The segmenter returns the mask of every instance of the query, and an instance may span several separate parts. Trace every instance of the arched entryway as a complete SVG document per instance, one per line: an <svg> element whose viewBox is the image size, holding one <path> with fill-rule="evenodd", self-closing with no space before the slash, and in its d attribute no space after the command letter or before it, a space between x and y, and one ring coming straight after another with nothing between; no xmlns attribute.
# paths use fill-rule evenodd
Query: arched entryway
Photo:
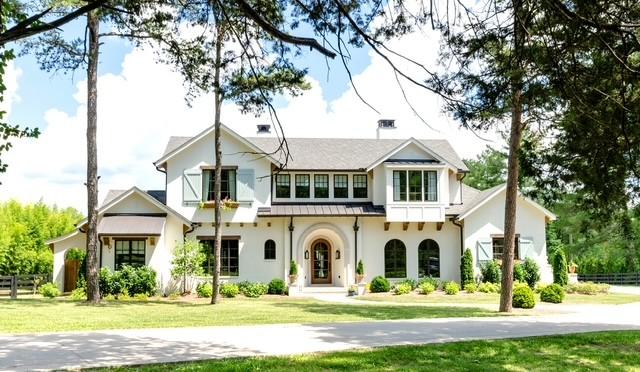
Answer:
<svg viewBox="0 0 640 372"><path fill-rule="evenodd" d="M331 251L332 251L330 243L324 239L316 239L311 245L310 265L311 271L310 273L311 277L311 284L331 284L333 275L332 270L332 256Z"/></svg>

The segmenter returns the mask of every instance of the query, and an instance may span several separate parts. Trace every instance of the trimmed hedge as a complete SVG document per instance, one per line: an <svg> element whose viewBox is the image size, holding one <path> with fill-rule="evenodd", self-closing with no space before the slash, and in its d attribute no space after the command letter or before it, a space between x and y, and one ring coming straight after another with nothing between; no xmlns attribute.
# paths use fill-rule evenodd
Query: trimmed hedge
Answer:
<svg viewBox="0 0 640 372"><path fill-rule="evenodd" d="M286 293L287 289L286 282L285 284L284 280L277 278L273 278L275 279L272 279L268 286L268 293L271 294L278 295L282 295Z"/></svg>
<svg viewBox="0 0 640 372"><path fill-rule="evenodd" d="M554 283L554 284L549 285L542 289L540 293L540 297L542 302L555 303L562 303L565 296L565 292L563 288L559 285Z"/></svg>
<svg viewBox="0 0 640 372"><path fill-rule="evenodd" d="M389 292L390 290L390 285L389 281L385 278L381 276L377 276L372 279L372 280L370 284L370 291L373 293L378 293Z"/></svg>
<svg viewBox="0 0 640 372"><path fill-rule="evenodd" d="M497 284L499 285L501 281L501 267L496 261L492 260L484 264L481 269L482 278L483 282L487 282Z"/></svg>
<svg viewBox="0 0 640 372"><path fill-rule="evenodd" d="M513 291L512 301L513 307L517 308L530 309L535 306L535 296L533 290L526 285L516 285Z"/></svg>

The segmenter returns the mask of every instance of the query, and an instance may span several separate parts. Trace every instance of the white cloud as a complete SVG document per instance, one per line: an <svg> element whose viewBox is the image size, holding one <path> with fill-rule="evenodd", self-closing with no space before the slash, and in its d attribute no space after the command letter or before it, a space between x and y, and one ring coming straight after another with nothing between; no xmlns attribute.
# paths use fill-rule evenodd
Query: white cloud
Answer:
<svg viewBox="0 0 640 372"><path fill-rule="evenodd" d="M101 198L111 188L128 188L133 185L145 188L164 188L164 175L155 170L151 162L160 156L170 135L194 135L211 124L213 119L213 97L204 95L195 100L190 108L184 101L185 90L180 75L169 68L156 62L152 51L135 49L124 58L121 75L106 74L99 77L98 95L99 99L98 153ZM423 138L447 138L462 157L473 156L482 150L487 143L479 140L470 132L459 129L455 122L440 112L441 103L438 98L420 88L404 82L406 94L416 109L436 132L420 122L405 102L390 67L378 56L373 55L371 65L354 78L356 86L365 99L381 113L376 113L362 103L351 88L336 100L329 102L324 101L319 83L311 79L312 89L299 97L287 99L287 104L278 110L287 137L345 137L368 138L375 137L376 121L381 118L395 118L398 128L392 136ZM85 210L86 199L84 186L86 163L85 135L86 115L86 81L80 81L74 98L78 104L76 113L66 113L52 107L44 116L47 124L38 140L20 140L6 158L10 166L2 180L0 199L15 198L27 201L43 199L47 202ZM389 44L393 48L433 67L438 40L417 33ZM241 115L230 102L223 107L223 122L246 137L255 134L255 124L269 122L267 117L257 118ZM404 70L411 70L415 76L421 76L418 68L405 61L396 60Z"/></svg>

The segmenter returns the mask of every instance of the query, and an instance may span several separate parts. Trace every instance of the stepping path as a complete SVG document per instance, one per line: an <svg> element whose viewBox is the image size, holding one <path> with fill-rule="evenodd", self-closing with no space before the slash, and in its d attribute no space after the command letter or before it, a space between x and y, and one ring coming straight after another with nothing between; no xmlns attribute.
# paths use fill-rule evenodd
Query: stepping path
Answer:
<svg viewBox="0 0 640 372"><path fill-rule="evenodd" d="M300 325L296 324L224 327L124 330L23 335L0 335L0 370L76 369L90 367L171 362L246 356L288 355L313 352L321 352L394 345L438 343L468 340L510 338L611 330L640 329L640 302L635 304L586 307L581 312L570 314L535 316L510 316L487 318L456 318L425 320L385 321Z"/></svg>

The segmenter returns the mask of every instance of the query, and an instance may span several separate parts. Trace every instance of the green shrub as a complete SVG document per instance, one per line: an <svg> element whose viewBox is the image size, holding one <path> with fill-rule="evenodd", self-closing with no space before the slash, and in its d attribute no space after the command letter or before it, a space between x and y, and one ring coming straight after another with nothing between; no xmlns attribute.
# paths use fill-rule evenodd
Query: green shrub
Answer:
<svg viewBox="0 0 640 372"><path fill-rule="evenodd" d="M246 288L252 285L252 282L248 281L240 281L242 282L238 282L237 285L239 289L240 293L245 293L243 292L247 289Z"/></svg>
<svg viewBox="0 0 640 372"><path fill-rule="evenodd" d="M456 295L460 291L460 287L459 284L453 281L450 281L444 284L444 290L447 295Z"/></svg>
<svg viewBox="0 0 640 372"><path fill-rule="evenodd" d="M393 290L394 294L399 295L407 294L411 293L412 289L411 284L407 283L399 283L395 285Z"/></svg>
<svg viewBox="0 0 640 372"><path fill-rule="evenodd" d="M292 260L291 259L290 266L289 275L298 275L298 266L296 262Z"/></svg>
<svg viewBox="0 0 640 372"><path fill-rule="evenodd" d="M43 284L39 289L39 293L43 296L47 298L54 298L60 295L60 292L56 284L49 282L50 283Z"/></svg>
<svg viewBox="0 0 640 372"><path fill-rule="evenodd" d="M441 282L439 279L428 276L430 277L423 278L418 282L418 286L420 286L425 283L429 283L433 286L434 290L436 290L441 286Z"/></svg>
<svg viewBox="0 0 640 372"><path fill-rule="evenodd" d="M417 281L413 279L408 278L406 279L405 279L396 283L397 284L408 284L411 288L411 290L415 290L418 286L418 282Z"/></svg>
<svg viewBox="0 0 640 372"><path fill-rule="evenodd" d="M478 289L478 287L476 283L470 282L472 283L467 283L464 287L465 291L468 293L475 293Z"/></svg>
<svg viewBox="0 0 640 372"><path fill-rule="evenodd" d="M524 270L525 274L524 282L526 282L530 288L534 289L536 285L540 279L540 272L539 265L531 257L527 257L524 262L522 266Z"/></svg>
<svg viewBox="0 0 640 372"><path fill-rule="evenodd" d="M370 284L370 290L372 293L376 293L389 292L390 288L390 284L388 280L385 278L381 276L377 276L372 279L372 280Z"/></svg>
<svg viewBox="0 0 640 372"><path fill-rule="evenodd" d="M242 291L242 294L247 297L252 298L257 298L265 294L267 294L268 290L268 285L263 283L255 282L256 283L251 283L244 288L244 291Z"/></svg>
<svg viewBox="0 0 640 372"><path fill-rule="evenodd" d="M568 284L568 280L567 265L566 257L564 251L560 249L555 252L552 257L553 281L557 284L564 286Z"/></svg>
<svg viewBox="0 0 640 372"><path fill-rule="evenodd" d="M482 278L484 282L488 282L496 284L500 284L501 280L501 268L499 264L494 260L493 260L484 264L481 269Z"/></svg>
<svg viewBox="0 0 640 372"><path fill-rule="evenodd" d="M282 295L286 293L286 284L283 280L278 278L273 278L275 279L272 279L268 286L268 293L271 294L278 295Z"/></svg>
<svg viewBox="0 0 640 372"><path fill-rule="evenodd" d="M203 298L208 298L212 297L213 292L213 288L211 283L209 282L200 282L196 287L196 293L198 297Z"/></svg>
<svg viewBox="0 0 640 372"><path fill-rule="evenodd" d="M220 293L223 297L228 298L233 298L237 296L240 292L239 288L236 284L232 283L223 283L220 287Z"/></svg>
<svg viewBox="0 0 640 372"><path fill-rule="evenodd" d="M83 301L87 299L85 288L81 287L77 288L71 292L70 297L71 300L76 301Z"/></svg>
<svg viewBox="0 0 640 372"><path fill-rule="evenodd" d="M364 266L362 260L359 260L356 269L356 274L359 275L365 275Z"/></svg>
<svg viewBox="0 0 640 372"><path fill-rule="evenodd" d="M425 295L427 295L435 291L435 288L433 284L429 282L423 282L419 287L421 293Z"/></svg>
<svg viewBox="0 0 640 372"><path fill-rule="evenodd" d="M565 291L560 285L556 284L552 284L545 287L540 293L540 297L542 302L557 303L562 303L565 296Z"/></svg>
<svg viewBox="0 0 640 372"><path fill-rule="evenodd" d="M474 277L473 259L471 250L468 247L464 252L464 253L461 259L460 269L461 273L461 283L463 288L466 288L467 284L475 282Z"/></svg>
<svg viewBox="0 0 640 372"><path fill-rule="evenodd" d="M145 294L152 297L156 292L157 287L156 272L148 266L143 266L136 268L126 265L120 270L112 272L104 266L100 271L99 278L100 291L103 296L112 295L119 297L119 295L124 294L135 296L137 294Z"/></svg>
<svg viewBox="0 0 640 372"><path fill-rule="evenodd" d="M180 293L176 292L173 292L169 294L168 297L169 300L176 300L180 297Z"/></svg>
<svg viewBox="0 0 640 372"><path fill-rule="evenodd" d="M530 309L535 306L535 296L533 290L529 286L525 284L526 285L515 285L513 292L512 301L513 307L517 308Z"/></svg>
<svg viewBox="0 0 640 372"><path fill-rule="evenodd" d="M548 286L544 284L539 284L535 286L534 292L536 293L540 293Z"/></svg>
<svg viewBox="0 0 640 372"><path fill-rule="evenodd" d="M591 282L579 282L581 283L571 284L566 286L566 293L575 293L587 295L595 295L599 293L608 293L610 286L607 284L598 284Z"/></svg>
<svg viewBox="0 0 640 372"><path fill-rule="evenodd" d="M513 277L514 281L521 282L525 282L526 275L522 264L520 263L515 263L513 269Z"/></svg>
<svg viewBox="0 0 640 372"><path fill-rule="evenodd" d="M498 284L487 282L483 282L485 283L481 283L478 287L478 291L484 293L499 293L500 291L500 287Z"/></svg>
<svg viewBox="0 0 640 372"><path fill-rule="evenodd" d="M81 261L85 258L86 253L84 249L76 248L71 248L66 252L65 257L66 260L75 261Z"/></svg>
<svg viewBox="0 0 640 372"><path fill-rule="evenodd" d="M137 301L144 302L148 301L149 297L146 293L136 293L132 298Z"/></svg>

